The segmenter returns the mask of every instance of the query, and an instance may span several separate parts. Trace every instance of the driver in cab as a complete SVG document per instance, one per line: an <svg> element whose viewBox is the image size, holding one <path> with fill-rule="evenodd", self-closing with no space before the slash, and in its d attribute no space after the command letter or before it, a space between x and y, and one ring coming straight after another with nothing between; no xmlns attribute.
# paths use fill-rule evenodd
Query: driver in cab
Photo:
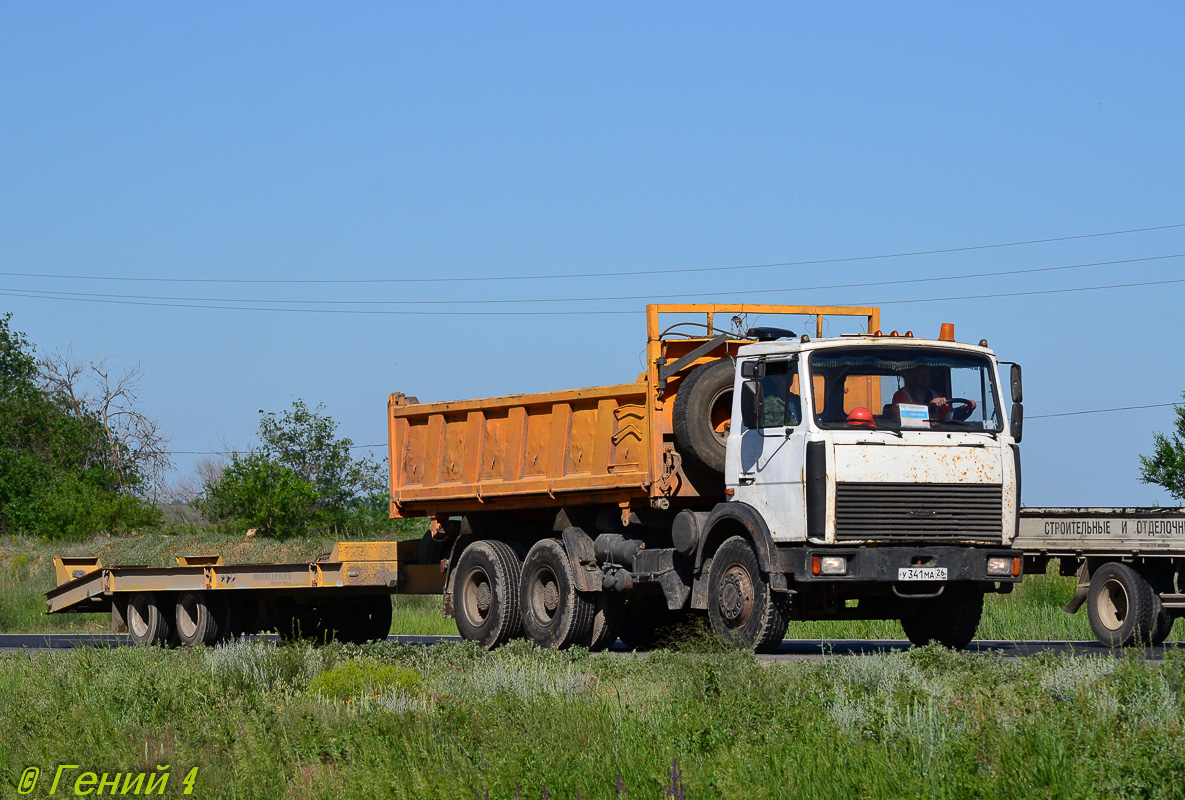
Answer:
<svg viewBox="0 0 1185 800"><path fill-rule="evenodd" d="M967 399L964 404L956 408L952 406L951 399L944 396L933 388L931 367L924 365L920 365L905 372L904 385L892 397L892 405L908 404L929 406L930 419L962 421L967 419L977 407L974 400Z"/></svg>

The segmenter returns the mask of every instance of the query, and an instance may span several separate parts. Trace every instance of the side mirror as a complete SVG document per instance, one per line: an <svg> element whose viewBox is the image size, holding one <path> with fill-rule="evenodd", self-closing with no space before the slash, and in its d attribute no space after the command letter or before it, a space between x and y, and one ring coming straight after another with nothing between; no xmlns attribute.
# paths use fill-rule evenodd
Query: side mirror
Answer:
<svg viewBox="0 0 1185 800"><path fill-rule="evenodd" d="M743 428L752 430L758 427L759 408L760 404L759 385L756 380L747 380L742 383L741 388L740 408Z"/></svg>
<svg viewBox="0 0 1185 800"><path fill-rule="evenodd" d="M741 363L741 376L745 379L760 379L764 377L765 373L765 361L761 360L750 360Z"/></svg>
<svg viewBox="0 0 1185 800"><path fill-rule="evenodd" d="M1010 432L1011 436L1016 443L1020 443L1022 439L1023 425L1023 406L1019 401L1012 406L1010 414ZM1018 393L1018 389L1014 389L1014 397Z"/></svg>
<svg viewBox="0 0 1185 800"><path fill-rule="evenodd" d="M1012 364L1010 372L1010 381L1012 402L1016 404L1022 403L1023 399L1022 384L1022 372L1020 364Z"/></svg>

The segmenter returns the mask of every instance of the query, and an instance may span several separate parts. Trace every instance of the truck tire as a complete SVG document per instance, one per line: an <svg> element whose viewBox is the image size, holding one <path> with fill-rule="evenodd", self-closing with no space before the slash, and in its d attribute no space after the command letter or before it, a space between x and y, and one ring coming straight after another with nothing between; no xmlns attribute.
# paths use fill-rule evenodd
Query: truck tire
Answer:
<svg viewBox="0 0 1185 800"><path fill-rule="evenodd" d="M571 570L571 565L563 545L555 539L543 539L532 547L523 562L520 583L519 603L521 610L523 633L541 647L560 649L591 641L596 605L591 593L577 592Z"/></svg>
<svg viewBox="0 0 1185 800"><path fill-rule="evenodd" d="M789 597L772 592L768 581L761 573L757 556L751 544L742 536L733 536L725 541L713 555L708 582L708 615L711 627L720 638L726 642L761 653L775 652L784 637L789 621Z"/></svg>
<svg viewBox="0 0 1185 800"><path fill-rule="evenodd" d="M348 643L359 644L375 641L384 641L390 633L393 611L390 595L382 594L344 598L337 603L333 615L334 638L339 641Z"/></svg>
<svg viewBox="0 0 1185 800"><path fill-rule="evenodd" d="M1108 562L1099 567L1092 576L1087 599L1088 615L1091 627L1099 641L1109 647L1123 647L1151 644L1155 631L1160 604L1155 593L1146 580L1128 565L1118 562Z"/></svg>
<svg viewBox="0 0 1185 800"><path fill-rule="evenodd" d="M487 649L493 649L513 638L520 631L519 596L519 564L517 556L509 546L502 542L491 540L484 540L470 543L459 556L456 571L454 598L454 614L459 633L464 640L477 642Z"/></svg>
<svg viewBox="0 0 1185 800"><path fill-rule="evenodd" d="M127 624L130 637L136 646L167 645L172 642L173 637L171 621L174 615L172 604L163 596L159 596L152 592L137 592L129 599L127 610Z"/></svg>
<svg viewBox="0 0 1185 800"><path fill-rule="evenodd" d="M430 532L427 532L421 537L417 551L417 563L422 565L431 564L439 564L444 554L445 542L433 538Z"/></svg>
<svg viewBox="0 0 1185 800"><path fill-rule="evenodd" d="M212 646L218 642L222 633L219 623L218 607L222 604L221 598L213 598L208 591L184 592L179 596L175 605L175 620L176 634L180 644L187 646L203 645Z"/></svg>
<svg viewBox="0 0 1185 800"><path fill-rule="evenodd" d="M603 591L597 594L595 602L595 609L589 641L584 643L591 652L598 652L607 649L613 645L618 639L622 613L623 599L619 593Z"/></svg>
<svg viewBox="0 0 1185 800"><path fill-rule="evenodd" d="M677 450L683 458L712 474L724 475L726 442L731 415L735 365L731 358L722 358L694 369L683 381L676 392L672 414L673 434Z"/></svg>
<svg viewBox="0 0 1185 800"><path fill-rule="evenodd" d="M984 594L982 588L966 586L949 585L941 596L932 601L922 602L917 612L903 617L901 623L907 637L913 646L924 646L933 642L954 650L964 650L974 638L982 615Z"/></svg>
<svg viewBox="0 0 1185 800"><path fill-rule="evenodd" d="M273 627L282 642L306 641L323 642L332 637L332 620L328 619L329 613L322 607L296 603L291 597L282 597L275 600Z"/></svg>
<svg viewBox="0 0 1185 800"><path fill-rule="evenodd" d="M1150 642L1154 646L1160 646L1168 639L1175 621L1175 617L1166 609L1160 603L1159 598L1157 598L1157 604L1158 608L1155 618L1154 627Z"/></svg>

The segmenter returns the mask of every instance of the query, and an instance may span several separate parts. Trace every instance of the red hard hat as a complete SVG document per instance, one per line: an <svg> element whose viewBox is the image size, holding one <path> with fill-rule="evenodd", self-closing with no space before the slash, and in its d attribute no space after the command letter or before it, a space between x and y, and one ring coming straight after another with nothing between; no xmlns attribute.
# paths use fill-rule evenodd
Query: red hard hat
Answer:
<svg viewBox="0 0 1185 800"><path fill-rule="evenodd" d="M847 415L847 421L852 425L867 427L876 427L871 410L865 407L856 407Z"/></svg>

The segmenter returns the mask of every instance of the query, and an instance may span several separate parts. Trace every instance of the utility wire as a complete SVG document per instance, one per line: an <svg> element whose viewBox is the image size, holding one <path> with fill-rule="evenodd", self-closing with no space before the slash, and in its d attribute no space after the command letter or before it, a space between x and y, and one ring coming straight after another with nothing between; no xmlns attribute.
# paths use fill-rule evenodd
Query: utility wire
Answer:
<svg viewBox="0 0 1185 800"><path fill-rule="evenodd" d="M1026 419L1034 419L1072 416L1142 409L1170 407L1180 405L1177 403L1161 403L1159 404L1140 405L1134 406L1109 408L1047 414L1027 416Z"/></svg>
<svg viewBox="0 0 1185 800"><path fill-rule="evenodd" d="M1165 225L990 244L833 258L710 267L609 271L565 274L536 274L493 276L416 278L320 279L240 279L104 276L19 272L0 272L0 276L72 280L207 284L424 284L581 279L594 278L703 273L763 269L767 268L845 263L999 249L1184 228L1185 222Z"/></svg>
<svg viewBox="0 0 1185 800"><path fill-rule="evenodd" d="M24 292L61 298L95 298L146 301L207 303L326 306L434 306L596 302L645 300L649 301L711 297L726 297L754 294L764 295L825 290L903 285L1076 270L1093 267L1140 263L1185 258L1185 252L1163 255L1043 267L949 275L941 276L780 288L646 295L597 296L526 299L434 300L345 300L297 299L289 300L179 296L139 295L12 288L3 291Z"/></svg>
<svg viewBox="0 0 1185 800"><path fill-rule="evenodd" d="M0 289L0 296L5 296L92 303L172 308L185 308L287 313L398 316L486 316L509 317L634 315L637 310L502 311L426 311L410 310L266 307L179 302L161 302L149 300L92 298L35 290ZM1047 295L1178 284L1185 283L1185 278L1080 287L894 300L884 300L854 305L890 305Z"/></svg>

